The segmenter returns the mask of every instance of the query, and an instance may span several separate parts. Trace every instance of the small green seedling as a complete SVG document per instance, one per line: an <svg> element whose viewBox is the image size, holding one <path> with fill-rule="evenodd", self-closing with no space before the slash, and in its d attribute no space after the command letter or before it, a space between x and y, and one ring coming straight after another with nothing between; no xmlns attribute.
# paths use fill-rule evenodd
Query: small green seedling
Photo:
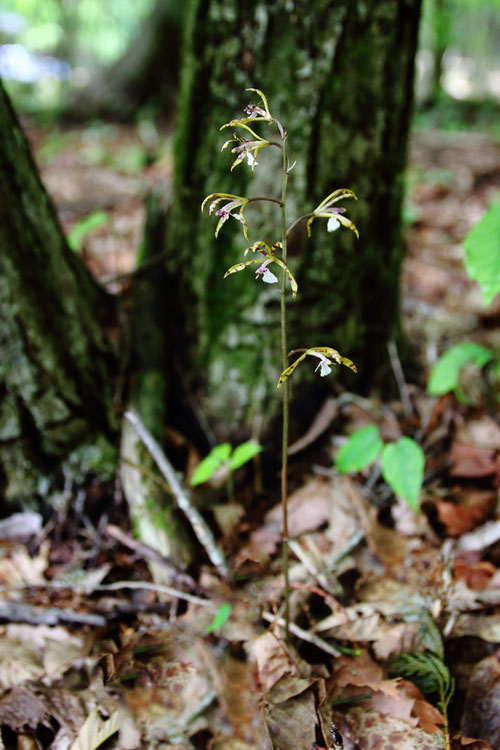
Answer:
<svg viewBox="0 0 500 750"><path fill-rule="evenodd" d="M233 607L228 603L223 603L218 609L214 616L212 622L208 625L206 629L206 633L210 633L222 628L227 622L232 612Z"/></svg>
<svg viewBox="0 0 500 750"><path fill-rule="evenodd" d="M74 252L79 252L82 248L84 239L93 231L109 223L109 214L103 211L96 211L76 222L70 231L67 238L70 247Z"/></svg>
<svg viewBox="0 0 500 750"><path fill-rule="evenodd" d="M494 353L487 348L474 342L462 342L450 348L438 359L431 372L427 386L427 390L430 395L439 396L454 391L458 400L464 403L468 400L460 385L460 375L463 368L467 363L471 363L480 369L495 359Z"/></svg>
<svg viewBox="0 0 500 750"><path fill-rule="evenodd" d="M464 241L464 246L466 255L465 265L469 278L478 282L485 303L487 306L500 291L500 202L492 204L480 220L469 232Z"/></svg>
<svg viewBox="0 0 500 750"><path fill-rule="evenodd" d="M237 446L233 451L230 443L225 443L215 446L205 458L200 463L197 467L190 482L191 487L194 487L210 480L217 470L224 466L227 468L229 473L227 483L229 497L233 497L233 487L232 472L239 468L249 461L262 451L262 447L254 441L250 440Z"/></svg>
<svg viewBox="0 0 500 750"><path fill-rule="evenodd" d="M339 451L335 460L335 467L342 473L348 473L360 471L380 458L383 478L398 497L402 497L414 511L419 512L419 495L422 487L425 461L425 456L420 446L412 439L408 437L403 437L396 442L384 444L380 437L378 429L375 425L369 425L353 433Z"/></svg>
<svg viewBox="0 0 500 750"><path fill-rule="evenodd" d="M478 282L485 303L487 306L500 291L500 202L492 204L480 220L469 232L464 241L465 255L465 268L470 279ZM494 353L485 347L473 342L462 342L452 347L438 359L431 372L427 388L428 394L438 396L453 391L459 401L466 404L467 398L460 385L461 371L466 364L470 363L480 369L490 364L489 372L499 369L500 363Z"/></svg>

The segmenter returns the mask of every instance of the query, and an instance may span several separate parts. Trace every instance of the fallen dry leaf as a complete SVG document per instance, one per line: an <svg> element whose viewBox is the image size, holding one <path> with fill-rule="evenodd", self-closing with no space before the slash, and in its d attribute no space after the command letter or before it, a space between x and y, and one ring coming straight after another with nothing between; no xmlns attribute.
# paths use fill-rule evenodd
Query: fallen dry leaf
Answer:
<svg viewBox="0 0 500 750"><path fill-rule="evenodd" d="M487 588L496 572L496 568L491 562L482 560L476 561L470 563L462 559L456 559L453 566L453 570L455 579L464 581L469 589L483 590Z"/></svg>
<svg viewBox="0 0 500 750"><path fill-rule="evenodd" d="M473 669L469 679L467 692L462 717L461 729L464 735L485 740L494 748L500 748L500 651L495 654L487 657L479 662Z"/></svg>
<svg viewBox="0 0 500 750"><path fill-rule="evenodd" d="M468 507L438 499L435 503L437 509L439 521L446 527L446 532L449 536L456 537L473 530L484 518L484 513L483 509L476 507Z"/></svg>
<svg viewBox="0 0 500 750"><path fill-rule="evenodd" d="M267 692L286 674L296 672L296 668L292 661L289 653L282 640L270 630L259 637L250 645L250 652L256 664L260 689L263 692Z"/></svg>
<svg viewBox="0 0 500 750"><path fill-rule="evenodd" d="M450 471L451 476L460 477L484 477L500 473L500 447L493 448L463 443L456 441L451 445L450 457L452 465Z"/></svg>
<svg viewBox="0 0 500 750"><path fill-rule="evenodd" d="M376 712L368 712L361 708L353 708L345 714L344 718L360 750L436 750L436 740L434 736L417 727L409 726L407 722L397 718L380 714Z"/></svg>

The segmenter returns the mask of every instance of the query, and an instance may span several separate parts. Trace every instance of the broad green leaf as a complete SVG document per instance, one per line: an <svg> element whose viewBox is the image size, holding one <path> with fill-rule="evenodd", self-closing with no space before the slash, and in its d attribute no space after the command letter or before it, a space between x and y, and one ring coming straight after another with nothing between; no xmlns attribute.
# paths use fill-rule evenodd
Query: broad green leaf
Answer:
<svg viewBox="0 0 500 750"><path fill-rule="evenodd" d="M254 441L248 441L236 447L230 459L230 469L234 471L249 461L256 455L262 451L262 447Z"/></svg>
<svg viewBox="0 0 500 750"><path fill-rule="evenodd" d="M108 213L101 211L97 211L76 222L70 231L67 238L70 248L75 251L79 251L82 247L83 241L87 235L96 229L108 223L109 219Z"/></svg>
<svg viewBox="0 0 500 750"><path fill-rule="evenodd" d="M469 277L478 282L486 305L500 292L500 203L494 203L483 216L479 222L472 228L465 239L464 244L466 254L465 265Z"/></svg>
<svg viewBox="0 0 500 750"><path fill-rule="evenodd" d="M336 457L335 462L337 470L343 473L354 472L358 472L376 460L383 448L383 443L379 435L378 428L374 425L369 425L360 429L351 435L348 440L340 449Z"/></svg>
<svg viewBox="0 0 500 750"><path fill-rule="evenodd" d="M456 389L459 385L460 372L463 366L468 362L473 362L478 368L482 367L494 357L493 353L488 349L480 345L473 342L463 342L452 347L439 358L432 370L429 379L427 390L430 395L442 395Z"/></svg>
<svg viewBox="0 0 500 750"><path fill-rule="evenodd" d="M225 625L229 618L232 612L233 607L228 603L223 603L219 608L216 613L212 621L206 629L206 633L210 633L216 630L221 628Z"/></svg>
<svg viewBox="0 0 500 750"><path fill-rule="evenodd" d="M223 443L213 448L210 452L200 463L197 467L194 473L190 483L192 487L196 486L209 480L215 472L222 464L228 460L231 453L231 445L228 443Z"/></svg>
<svg viewBox="0 0 500 750"><path fill-rule="evenodd" d="M421 448L412 438L404 437L397 442L386 445L383 450L381 463L384 480L388 483L396 495L406 500L412 509L419 511L419 496L423 480L425 457Z"/></svg>

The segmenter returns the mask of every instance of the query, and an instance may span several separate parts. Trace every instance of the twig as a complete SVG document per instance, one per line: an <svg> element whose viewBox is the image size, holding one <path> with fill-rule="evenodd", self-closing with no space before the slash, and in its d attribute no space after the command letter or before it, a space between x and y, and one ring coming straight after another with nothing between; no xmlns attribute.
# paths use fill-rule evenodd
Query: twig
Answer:
<svg viewBox="0 0 500 750"><path fill-rule="evenodd" d="M321 638L314 634L304 630L290 621L289 626L290 632L302 640L310 643L325 652L334 657L341 657L341 652ZM264 620L273 623L277 622L282 628L285 628L285 619L277 616L269 612L263 612L262 616Z"/></svg>
<svg viewBox="0 0 500 750"><path fill-rule="evenodd" d="M186 592L180 591L168 586L145 581L119 581L109 584L102 584L95 587L95 591L117 591L125 589L136 590L150 590L159 593L164 593L175 598L185 600L195 604L206 605L211 604L210 600L193 595Z"/></svg>
<svg viewBox="0 0 500 750"><path fill-rule="evenodd" d="M396 381L399 392L404 413L406 418L410 418L413 413L413 409L402 367L395 342L391 339L387 345L391 365Z"/></svg>
<svg viewBox="0 0 500 750"><path fill-rule="evenodd" d="M130 410L125 412L125 417L132 426L156 463L160 471L168 483L171 491L179 507L188 519L199 541L206 551L209 558L214 565L226 579L229 575L229 570L224 556L207 524L199 512L193 505L187 490L182 484L175 471L157 442L153 437L137 414Z"/></svg>
<svg viewBox="0 0 500 750"><path fill-rule="evenodd" d="M94 626L106 626L107 622L106 617L90 613L79 612L53 607L39 609L26 604L10 602L2 602L0 605L0 621L13 622L20 622L34 625L38 625L42 624L50 626L54 626L60 623L82 624L86 624Z"/></svg>

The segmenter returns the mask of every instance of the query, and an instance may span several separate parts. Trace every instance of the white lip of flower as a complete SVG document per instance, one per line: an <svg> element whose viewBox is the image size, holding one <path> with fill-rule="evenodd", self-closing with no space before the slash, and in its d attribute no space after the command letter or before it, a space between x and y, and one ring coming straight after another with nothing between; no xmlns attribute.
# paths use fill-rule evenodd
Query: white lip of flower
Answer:
<svg viewBox="0 0 500 750"><path fill-rule="evenodd" d="M278 278L267 268L268 263L270 263L270 260L266 260L262 265L257 268L256 273L256 277L262 276L262 280L266 283L272 284L278 282Z"/></svg>
<svg viewBox="0 0 500 750"><path fill-rule="evenodd" d="M311 352L312 355L318 357L320 361L315 369L315 373L320 367L320 376L322 377L326 376L331 373L331 362L326 357L319 353Z"/></svg>
<svg viewBox="0 0 500 750"><path fill-rule="evenodd" d="M333 216L328 220L327 225L327 230L328 232L332 232L339 228L340 226L340 222Z"/></svg>
<svg viewBox="0 0 500 750"><path fill-rule="evenodd" d="M257 166L259 163L256 159L254 154L250 151L246 151L246 157L248 165L252 167Z"/></svg>

